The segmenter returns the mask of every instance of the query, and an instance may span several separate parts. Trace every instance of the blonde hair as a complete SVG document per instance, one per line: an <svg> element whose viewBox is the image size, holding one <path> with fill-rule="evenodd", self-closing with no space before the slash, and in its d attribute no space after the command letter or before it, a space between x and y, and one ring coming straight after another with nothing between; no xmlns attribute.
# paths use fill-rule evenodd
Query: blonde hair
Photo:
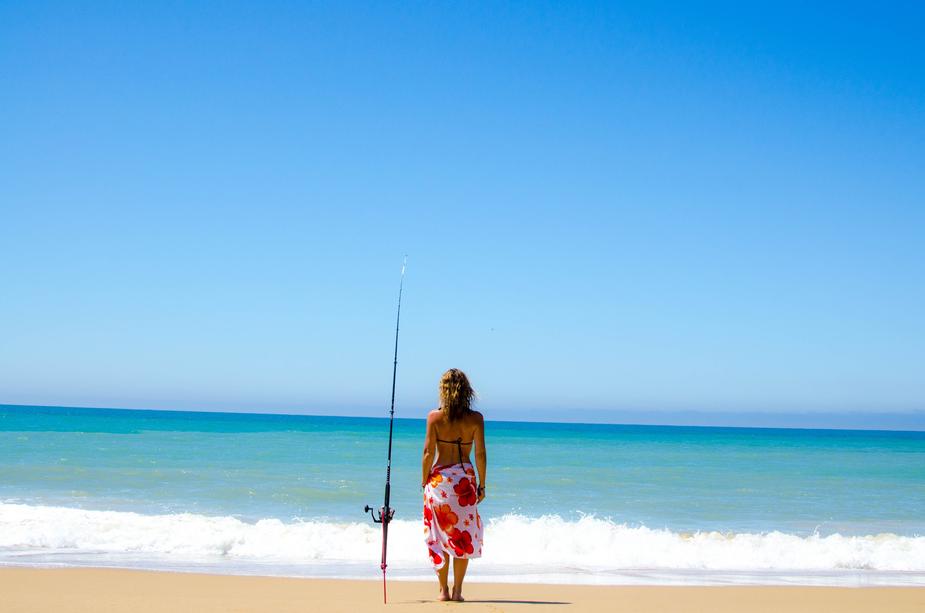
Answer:
<svg viewBox="0 0 925 613"><path fill-rule="evenodd" d="M453 422L467 414L471 411L471 407L475 394L465 373L458 369L453 368L448 370L442 375L439 386L439 391L441 408L446 414L449 421Z"/></svg>

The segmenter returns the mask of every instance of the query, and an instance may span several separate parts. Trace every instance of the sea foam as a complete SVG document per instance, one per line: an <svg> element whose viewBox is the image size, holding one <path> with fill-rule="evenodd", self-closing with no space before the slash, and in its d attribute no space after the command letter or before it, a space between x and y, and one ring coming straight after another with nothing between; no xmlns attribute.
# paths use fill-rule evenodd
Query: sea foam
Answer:
<svg viewBox="0 0 925 613"><path fill-rule="evenodd" d="M888 534L862 536L818 535L801 536L779 532L755 533L681 532L626 525L590 516L571 522L554 515L532 518L511 514L486 521L485 550L479 569L490 574L492 569L534 567L561 574L602 573L625 571L886 571L925 572L925 537ZM158 515L45 506L0 503L0 562L13 562L31 554L82 554L84 561L109 554L131 554L135 560L154 559L176 563L267 562L292 565L323 562L362 563L379 559L380 529L372 523L266 519L250 523L230 516L210 516L186 513ZM397 519L390 524L390 561L400 566L428 568L421 522Z"/></svg>

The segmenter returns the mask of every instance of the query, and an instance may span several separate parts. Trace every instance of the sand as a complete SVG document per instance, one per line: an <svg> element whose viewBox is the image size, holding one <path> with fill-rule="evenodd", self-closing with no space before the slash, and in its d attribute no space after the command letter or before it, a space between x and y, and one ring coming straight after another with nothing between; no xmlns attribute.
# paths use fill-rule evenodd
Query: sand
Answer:
<svg viewBox="0 0 925 613"><path fill-rule="evenodd" d="M8 567L0 569L0 612L42 611L99 613L113 611L136 613L159 612L321 612L388 611L545 612L702 612L706 613L811 612L850 613L854 612L925 613L925 588L887 587L849 588L815 587L722 587L590 586L469 583L466 588L467 603L443 603L434 601L435 583L390 581L390 603L385 607L381 601L381 583L370 581L303 579L194 574L108 569L43 569Z"/></svg>

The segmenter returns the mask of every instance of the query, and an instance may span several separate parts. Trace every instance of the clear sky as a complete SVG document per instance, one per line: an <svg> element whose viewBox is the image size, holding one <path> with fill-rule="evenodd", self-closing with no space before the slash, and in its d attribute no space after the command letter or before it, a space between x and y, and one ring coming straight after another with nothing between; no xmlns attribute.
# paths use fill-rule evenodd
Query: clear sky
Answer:
<svg viewBox="0 0 925 613"><path fill-rule="evenodd" d="M271 2L0 3L0 403L383 414L390 389L395 300L402 256L409 254L399 363L398 412L415 417L434 405L438 375L452 365L469 371L486 412L518 417L705 411L760 413L921 411L925 404L925 12L919 3L690 3L665 4L529 3L319 3Z"/></svg>

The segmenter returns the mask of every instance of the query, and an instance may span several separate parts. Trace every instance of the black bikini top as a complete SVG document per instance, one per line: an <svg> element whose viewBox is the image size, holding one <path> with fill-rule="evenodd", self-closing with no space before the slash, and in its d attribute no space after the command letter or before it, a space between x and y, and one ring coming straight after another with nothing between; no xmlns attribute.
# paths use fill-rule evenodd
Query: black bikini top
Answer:
<svg viewBox="0 0 925 613"><path fill-rule="evenodd" d="M454 440L448 440L440 439L438 435L436 440L443 443L456 444L458 451L458 462L461 466L463 464L462 459L462 445L472 445L474 441L463 442L461 436Z"/></svg>

